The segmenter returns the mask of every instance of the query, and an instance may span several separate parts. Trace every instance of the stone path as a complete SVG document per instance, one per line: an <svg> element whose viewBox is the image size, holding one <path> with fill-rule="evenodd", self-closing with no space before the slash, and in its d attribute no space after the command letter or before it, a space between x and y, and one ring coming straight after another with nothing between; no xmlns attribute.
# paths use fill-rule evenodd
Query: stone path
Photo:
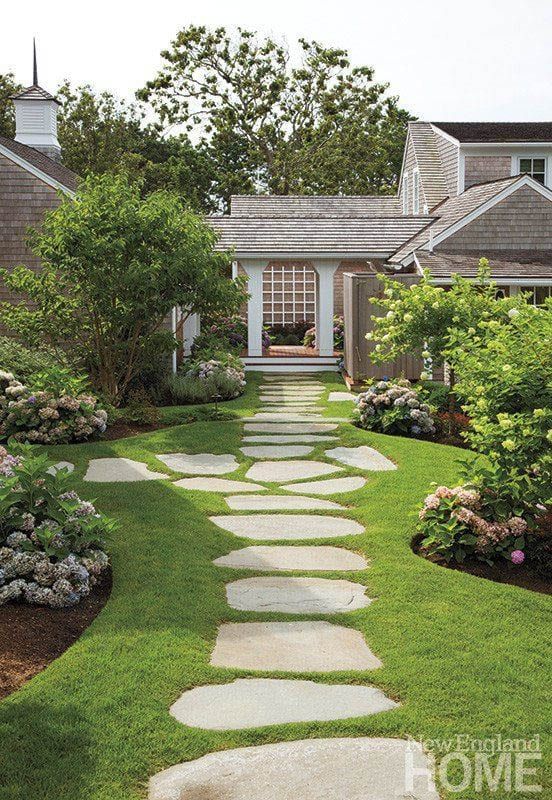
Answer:
<svg viewBox="0 0 552 800"><path fill-rule="evenodd" d="M213 515L210 522L236 536L257 541L315 540L354 536L365 532L360 522L335 514L346 510L342 505L311 495L336 495L361 490L367 481L364 475L324 478L344 468L334 462L364 472L396 469L396 465L370 447L335 447L324 452L328 461L301 460L319 443L335 440L340 418L326 418L317 413L326 385L305 375L266 375L260 389L263 406L252 418L245 418L241 453L256 460L241 481L211 477L183 478L174 484L185 489L231 493L225 500L230 509L255 513ZM420 800L439 800L426 756L419 744L403 740L364 737L302 740L216 752L160 772L150 780L149 800L253 800L395 800L410 797ZM328 684L298 679L251 676L216 685L200 686L184 692L169 711L182 724L210 730L233 730L285 723L336 720L391 712L398 705L377 688L356 684ZM334 576L337 572L363 571L370 566L363 556L337 545L251 545L214 559L216 566L260 572L331 572L332 578L301 575L258 575L229 581L225 586L228 605L239 611L296 615L344 615L371 605L362 578L353 581ZM220 623L210 663L217 668L290 673L351 671L367 672L383 665L358 629L320 620L259 621ZM225 475L240 466L233 455L166 454L158 457L174 471L200 475ZM413 788L404 786L407 759L416 769ZM330 401L353 400L349 392L331 392ZM265 490L279 483L278 494L248 494ZM331 513L295 513L304 509Z"/></svg>
<svg viewBox="0 0 552 800"><path fill-rule="evenodd" d="M338 402L349 401L353 402L357 396L348 392L336 391L334 392L330 392L328 399L329 402Z"/></svg>

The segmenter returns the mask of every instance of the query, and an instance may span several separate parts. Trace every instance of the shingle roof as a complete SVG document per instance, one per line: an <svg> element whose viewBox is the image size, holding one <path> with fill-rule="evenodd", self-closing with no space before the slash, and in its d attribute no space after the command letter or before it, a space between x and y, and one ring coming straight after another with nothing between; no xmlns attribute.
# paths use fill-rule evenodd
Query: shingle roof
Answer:
<svg viewBox="0 0 552 800"><path fill-rule="evenodd" d="M552 251L533 252L507 253L503 252L487 252L483 255L489 259L492 279L516 278L529 279L552 279ZM439 280L450 279L452 274L457 274L467 278L475 278L477 274L480 256L474 254L430 253L426 251L418 251L416 255L422 269L428 269L431 273L432 277Z"/></svg>
<svg viewBox="0 0 552 800"><path fill-rule="evenodd" d="M514 176L482 184L471 186L460 195L449 198L432 210L433 217L437 217L436 221L430 226L434 237L475 210L507 187L524 178L519 176ZM429 241L429 228L418 233L409 241L403 244L392 256L390 263L399 263L408 257L413 252L424 245Z"/></svg>
<svg viewBox="0 0 552 800"><path fill-rule="evenodd" d="M71 191L76 191L78 178L76 174L62 164L50 158L43 153L31 147L7 138L0 136L0 145L13 153L50 177Z"/></svg>
<svg viewBox="0 0 552 800"><path fill-rule="evenodd" d="M436 122L431 123L459 141L466 143L520 142L552 142L552 122Z"/></svg>
<svg viewBox="0 0 552 800"><path fill-rule="evenodd" d="M420 179L429 209L431 209L449 195L443 172L442 164L435 140L435 135L430 123L420 122L411 122L408 127L414 149L416 161L419 169Z"/></svg>
<svg viewBox="0 0 552 800"><path fill-rule="evenodd" d="M330 254L348 256L366 256L386 258L404 242L429 223L431 217L381 217L349 218L327 217L322 219L301 217L285 218L261 218L222 216L208 218L211 224L219 234L218 249L234 248L238 257L255 254L273 257L308 256Z"/></svg>
<svg viewBox="0 0 552 800"><path fill-rule="evenodd" d="M40 86L34 85L24 89L20 92L12 96L10 99L25 100L53 100L59 104L57 98Z"/></svg>
<svg viewBox="0 0 552 800"><path fill-rule="evenodd" d="M324 217L341 217L400 216L402 211L398 196L325 196L291 195L287 196L271 195L233 195L231 199L231 217L311 218Z"/></svg>

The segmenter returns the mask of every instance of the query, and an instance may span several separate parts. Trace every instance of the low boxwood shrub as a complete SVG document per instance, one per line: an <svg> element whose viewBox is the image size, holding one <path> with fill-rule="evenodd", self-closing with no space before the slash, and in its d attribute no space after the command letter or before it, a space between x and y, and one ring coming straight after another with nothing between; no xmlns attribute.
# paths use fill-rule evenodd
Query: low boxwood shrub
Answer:
<svg viewBox="0 0 552 800"><path fill-rule="evenodd" d="M107 412L99 408L97 398L89 394L58 394L56 385L54 391L42 389L32 389L16 380L12 373L0 371L0 440L4 441L11 437L18 441L34 443L55 444L86 440L94 434L105 430L107 423ZM51 386L46 379L42 385Z"/></svg>
<svg viewBox="0 0 552 800"><path fill-rule="evenodd" d="M356 397L355 422L359 427L389 434L396 434L414 436L432 435L436 432L430 406L424 402L414 387L406 380L388 381L382 380L370 386Z"/></svg>
<svg viewBox="0 0 552 800"><path fill-rule="evenodd" d="M215 400L228 400L236 398L244 392L246 383L242 364L240 360L227 354L215 354L215 357L205 360L196 360L187 366L184 371L172 375L167 379L166 387L172 401L176 405L209 403Z"/></svg>
<svg viewBox="0 0 552 800"><path fill-rule="evenodd" d="M66 470L60 470L52 474L48 471L51 464L45 454L38 454L34 448L10 441L8 450L0 446L0 606L10 600L19 600L56 608L74 605L87 595L99 576L109 566L105 543L116 527L115 522L100 514L91 502L84 501L74 492L67 489L68 474Z"/></svg>

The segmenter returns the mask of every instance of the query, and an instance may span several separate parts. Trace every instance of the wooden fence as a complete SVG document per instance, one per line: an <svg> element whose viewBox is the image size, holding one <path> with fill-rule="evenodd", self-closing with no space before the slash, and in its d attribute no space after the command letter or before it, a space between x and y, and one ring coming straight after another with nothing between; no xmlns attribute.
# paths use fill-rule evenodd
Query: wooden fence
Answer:
<svg viewBox="0 0 552 800"><path fill-rule="evenodd" d="M369 378L385 378L404 377L410 379L418 379L423 369L423 360L415 354L403 356L395 360L381 364L374 364L370 357L375 345L364 336L375 327L371 317L381 314L381 308L369 302L371 297L383 297L384 285L373 273L345 273L343 277L345 338L344 357L346 371L355 383L359 383ZM395 279L407 285L419 282L420 277L416 275L397 275ZM433 371L434 380L443 380L443 369Z"/></svg>

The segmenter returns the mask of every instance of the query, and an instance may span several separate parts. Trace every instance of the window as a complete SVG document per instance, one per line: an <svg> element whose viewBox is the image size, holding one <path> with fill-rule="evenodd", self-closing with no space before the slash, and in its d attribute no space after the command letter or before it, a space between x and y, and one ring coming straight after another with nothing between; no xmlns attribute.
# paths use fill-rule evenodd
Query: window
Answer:
<svg viewBox="0 0 552 800"><path fill-rule="evenodd" d="M413 173L413 185L412 189L413 195L413 200L412 204L413 206L412 213L416 215L419 214L420 207L419 198L419 173L416 169Z"/></svg>
<svg viewBox="0 0 552 800"><path fill-rule="evenodd" d="M525 157L519 159L519 172L529 174L536 180L545 186L546 180L546 159L541 157L537 158L523 158Z"/></svg>
<svg viewBox="0 0 552 800"><path fill-rule="evenodd" d="M408 173L405 173L403 177L402 184L402 209L404 215L408 214L408 194L409 186Z"/></svg>
<svg viewBox="0 0 552 800"><path fill-rule="evenodd" d="M528 301L536 306L544 305L546 299L552 296L552 286L530 286L526 287L524 286L520 288L524 292L529 292L529 296Z"/></svg>

